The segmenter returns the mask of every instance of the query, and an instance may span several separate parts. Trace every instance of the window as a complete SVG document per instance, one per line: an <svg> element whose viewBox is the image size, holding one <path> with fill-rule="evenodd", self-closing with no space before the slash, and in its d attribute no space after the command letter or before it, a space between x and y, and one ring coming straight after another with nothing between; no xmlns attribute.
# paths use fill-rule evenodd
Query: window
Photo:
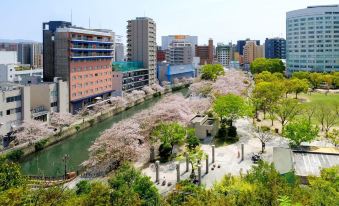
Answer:
<svg viewBox="0 0 339 206"><path fill-rule="evenodd" d="M19 96L8 97L6 98L6 102L9 103L10 102L21 101L21 95L17 95Z"/></svg>
<svg viewBox="0 0 339 206"><path fill-rule="evenodd" d="M15 113L20 113L21 111L21 107L15 109Z"/></svg>
<svg viewBox="0 0 339 206"><path fill-rule="evenodd" d="M51 107L57 107L58 106L58 102L52 102L51 105Z"/></svg>
<svg viewBox="0 0 339 206"><path fill-rule="evenodd" d="M10 115L11 114L11 110L7 110L6 113L6 115Z"/></svg>

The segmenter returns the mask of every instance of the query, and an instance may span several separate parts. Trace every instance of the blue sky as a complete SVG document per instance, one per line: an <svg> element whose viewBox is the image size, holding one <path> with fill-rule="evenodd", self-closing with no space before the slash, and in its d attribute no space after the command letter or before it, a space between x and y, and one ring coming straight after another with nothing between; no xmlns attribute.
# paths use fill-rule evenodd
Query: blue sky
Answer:
<svg viewBox="0 0 339 206"><path fill-rule="evenodd" d="M199 36L199 44L206 44L208 38L212 38L217 42L227 42L247 38L264 40L267 37L285 36L285 15L287 11L304 8L310 5L339 4L338 0L52 0L1 0L0 6L1 10L0 15L0 39L24 39L42 41L42 22L53 20L63 20L70 21L71 11L72 9L73 23L78 26L89 27L89 16L91 20L91 28L100 28L111 29L120 35L126 36L126 21L134 18L138 16L147 16L153 18L157 24L157 43L161 43L161 36L171 34L186 34Z"/></svg>

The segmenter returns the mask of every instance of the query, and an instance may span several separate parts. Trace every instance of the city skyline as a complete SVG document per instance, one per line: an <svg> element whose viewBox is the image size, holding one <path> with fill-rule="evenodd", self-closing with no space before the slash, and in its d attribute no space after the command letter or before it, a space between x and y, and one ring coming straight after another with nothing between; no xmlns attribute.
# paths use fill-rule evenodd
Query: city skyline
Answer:
<svg viewBox="0 0 339 206"><path fill-rule="evenodd" d="M42 42L42 34L41 30L43 22L57 20L71 21L75 25L87 28L111 29L118 35L122 35L124 44L126 41L126 32L127 20L140 16L146 16L152 18L157 24L157 44L161 45L161 36L173 34L181 34L194 35L199 37L198 43L201 45L206 44L209 38L213 38L215 43L221 42L226 43L231 41L236 44L236 40L248 38L261 40L261 43L267 37L285 37L286 19L286 12L293 10L302 9L312 5L339 4L336 1L330 0L274 1L264 0L256 1L242 0L235 2L228 2L221 0L191 0L183 2L176 0L160 2L153 0L146 0L142 2L134 0L129 0L122 2L114 2L103 0L98 1L89 7L88 0L70 2L63 0L56 2L49 2L46 9L46 1L38 0L27 2L25 1L15 0L2 3L3 11L0 15L0 19L11 19L7 21L1 21L0 39L22 39ZM13 15L13 10L18 11ZM29 15L30 12L35 15Z"/></svg>

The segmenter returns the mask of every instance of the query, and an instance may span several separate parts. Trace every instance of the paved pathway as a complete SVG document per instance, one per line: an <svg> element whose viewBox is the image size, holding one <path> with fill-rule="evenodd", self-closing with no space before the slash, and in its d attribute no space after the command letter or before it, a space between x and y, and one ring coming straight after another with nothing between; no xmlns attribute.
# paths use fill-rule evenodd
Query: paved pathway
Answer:
<svg viewBox="0 0 339 206"><path fill-rule="evenodd" d="M244 173L251 168L253 164L251 160L252 153L257 153L261 151L261 144L259 140L253 136L253 130L251 120L241 119L236 122L236 125L240 139L237 143L230 145L215 148L215 163L211 165L212 157L212 152L211 145L203 143L202 148L209 157L210 167L208 174L206 174L206 164L204 159L202 162L202 183L206 185L206 187L211 187L216 181L220 181L226 174L239 175L240 172ZM165 180L173 184L170 186L162 186L162 184L157 184L157 186L162 194L171 190L174 186L176 182L176 168L175 166L176 162L165 163L160 165L160 181L161 183ZM266 161L271 162L273 161L273 147L279 146L288 147L287 141L277 135L271 141L266 144L266 153L262 156ZM151 164L148 168L144 169L143 173L151 177L152 180L155 181L155 165ZM181 179L185 179L189 177L190 172L185 172L186 166L184 161L180 162L181 175ZM238 150L241 154L240 148L242 143L244 144L244 161L241 161L240 157L238 157ZM211 169L215 164L215 169L211 171Z"/></svg>

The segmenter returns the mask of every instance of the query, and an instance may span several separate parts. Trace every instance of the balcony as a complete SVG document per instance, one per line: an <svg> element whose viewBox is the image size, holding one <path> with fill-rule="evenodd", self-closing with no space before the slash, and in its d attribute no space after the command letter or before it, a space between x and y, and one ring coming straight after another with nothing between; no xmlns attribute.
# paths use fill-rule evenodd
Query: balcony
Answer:
<svg viewBox="0 0 339 206"><path fill-rule="evenodd" d="M73 38L72 37L71 42L77 42L92 43L110 44L111 44L115 43L111 40L109 39L100 39L90 38L86 38L82 37L84 38Z"/></svg>

